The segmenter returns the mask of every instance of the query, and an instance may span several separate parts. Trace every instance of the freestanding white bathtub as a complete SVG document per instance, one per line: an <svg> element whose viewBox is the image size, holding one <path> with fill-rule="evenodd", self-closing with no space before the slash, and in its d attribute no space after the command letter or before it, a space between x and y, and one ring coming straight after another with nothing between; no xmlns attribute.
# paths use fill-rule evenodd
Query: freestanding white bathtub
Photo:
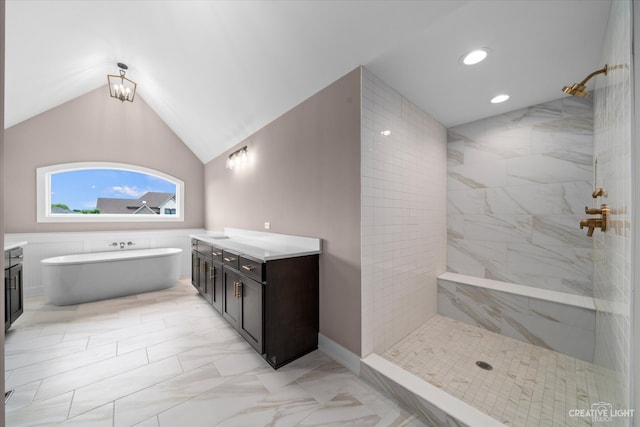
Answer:
<svg viewBox="0 0 640 427"><path fill-rule="evenodd" d="M59 305L69 305L118 297L168 288L172 286L178 281L180 270L180 259L182 248L156 248L151 249L88 253L54 257L41 260L44 291L52 304Z"/></svg>

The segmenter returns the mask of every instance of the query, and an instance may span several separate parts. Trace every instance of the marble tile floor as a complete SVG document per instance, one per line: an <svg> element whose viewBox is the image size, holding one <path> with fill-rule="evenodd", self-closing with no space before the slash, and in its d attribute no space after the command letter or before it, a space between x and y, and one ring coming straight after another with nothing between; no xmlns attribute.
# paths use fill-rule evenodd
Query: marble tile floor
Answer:
<svg viewBox="0 0 640 427"><path fill-rule="evenodd" d="M6 388L16 390L5 405L7 427L30 426L129 426L152 427L244 426L397 426L424 427L423 422L400 407L319 350L305 356L275 371L250 347L192 287L186 279L168 290L72 306L58 307L47 303L45 298L27 298L25 312L6 335L5 352Z"/></svg>
<svg viewBox="0 0 640 427"><path fill-rule="evenodd" d="M532 427L591 426L591 418L570 417L570 409L590 409L592 403L603 402L612 403L614 408L625 408L615 395L616 380L611 371L593 364L537 346L526 343L442 316L436 315L411 334L381 355L384 358L507 425ZM479 360L487 362L494 368L489 371L481 369L474 363Z"/></svg>

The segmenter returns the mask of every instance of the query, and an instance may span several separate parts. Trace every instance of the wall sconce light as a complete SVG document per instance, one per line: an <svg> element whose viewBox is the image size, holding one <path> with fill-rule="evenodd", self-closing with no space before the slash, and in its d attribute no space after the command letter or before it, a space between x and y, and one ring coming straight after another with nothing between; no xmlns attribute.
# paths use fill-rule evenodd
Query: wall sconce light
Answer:
<svg viewBox="0 0 640 427"><path fill-rule="evenodd" d="M110 97L118 99L122 102L126 101L133 102L135 96L137 85L135 82L125 77L126 71L129 67L123 63L116 63L119 68L119 75L107 75Z"/></svg>
<svg viewBox="0 0 640 427"><path fill-rule="evenodd" d="M247 146L245 146L230 154L228 157L226 167L233 170L234 167L246 164L248 155Z"/></svg>

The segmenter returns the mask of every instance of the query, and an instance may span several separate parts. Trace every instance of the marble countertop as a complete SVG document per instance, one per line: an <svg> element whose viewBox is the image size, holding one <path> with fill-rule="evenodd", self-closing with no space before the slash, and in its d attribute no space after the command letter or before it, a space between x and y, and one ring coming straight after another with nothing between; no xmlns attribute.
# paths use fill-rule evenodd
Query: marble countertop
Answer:
<svg viewBox="0 0 640 427"><path fill-rule="evenodd" d="M11 250L16 248L25 246L27 245L27 241L18 241L14 242L8 241L10 242L5 241L4 244L4 251L6 251Z"/></svg>
<svg viewBox="0 0 640 427"><path fill-rule="evenodd" d="M225 228L223 232L208 232L204 234L194 234L189 236L202 241L224 250L229 250L239 255L244 255L262 261L267 261L301 256L317 254L321 254L321 239L245 230Z"/></svg>

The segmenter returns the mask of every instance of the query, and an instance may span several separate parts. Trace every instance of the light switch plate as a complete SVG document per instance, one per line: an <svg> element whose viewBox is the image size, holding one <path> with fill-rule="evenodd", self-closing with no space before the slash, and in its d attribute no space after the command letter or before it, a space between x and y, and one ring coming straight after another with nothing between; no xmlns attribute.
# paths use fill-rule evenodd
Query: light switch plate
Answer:
<svg viewBox="0 0 640 427"><path fill-rule="evenodd" d="M271 226L270 222L265 222L264 224L264 228L267 230L269 230Z"/></svg>

